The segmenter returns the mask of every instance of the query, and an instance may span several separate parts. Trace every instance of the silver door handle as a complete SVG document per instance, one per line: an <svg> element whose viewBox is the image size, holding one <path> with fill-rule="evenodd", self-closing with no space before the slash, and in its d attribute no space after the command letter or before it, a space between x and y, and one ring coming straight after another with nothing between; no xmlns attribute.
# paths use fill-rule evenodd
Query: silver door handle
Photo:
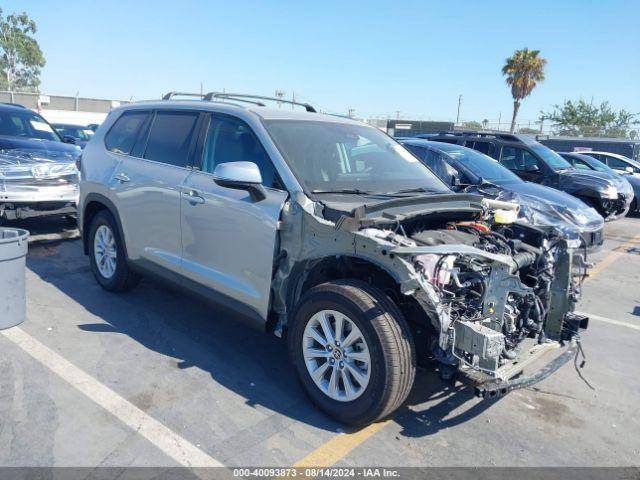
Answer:
<svg viewBox="0 0 640 480"><path fill-rule="evenodd" d="M197 191L193 190L189 190L182 193L183 197L192 204L201 204L205 203L205 199L201 196L199 195Z"/></svg>
<svg viewBox="0 0 640 480"><path fill-rule="evenodd" d="M130 179L125 173L121 172L117 174L116 174L114 178L120 182L122 183L129 182L130 180Z"/></svg>

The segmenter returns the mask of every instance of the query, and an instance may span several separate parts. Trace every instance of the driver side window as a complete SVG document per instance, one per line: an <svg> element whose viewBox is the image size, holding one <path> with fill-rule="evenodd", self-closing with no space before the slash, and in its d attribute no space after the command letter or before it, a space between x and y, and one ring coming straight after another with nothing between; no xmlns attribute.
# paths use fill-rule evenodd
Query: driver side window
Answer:
<svg viewBox="0 0 640 480"><path fill-rule="evenodd" d="M541 170L542 166L539 160L526 150L516 147L503 147L500 160L502 164L511 170L520 171L531 171L532 167L537 167Z"/></svg>
<svg viewBox="0 0 640 480"><path fill-rule="evenodd" d="M248 125L239 119L223 116L212 116L209 125L203 149L202 164L202 171L213 173L218 164L223 163L245 161L255 163L260 170L263 182L263 186L272 188L283 189L273 165L262 145Z"/></svg>

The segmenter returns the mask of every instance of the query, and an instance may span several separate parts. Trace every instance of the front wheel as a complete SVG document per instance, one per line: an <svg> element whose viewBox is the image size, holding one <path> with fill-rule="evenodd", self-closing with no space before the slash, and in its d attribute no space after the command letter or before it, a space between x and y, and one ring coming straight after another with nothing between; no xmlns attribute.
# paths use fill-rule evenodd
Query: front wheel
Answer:
<svg viewBox="0 0 640 480"><path fill-rule="evenodd" d="M294 313L288 339L290 356L305 391L320 408L342 422L354 425L364 425L388 416L402 404L410 392L415 376L415 350L409 327L398 308L385 294L363 282L343 280L324 283L313 288L304 295Z"/></svg>

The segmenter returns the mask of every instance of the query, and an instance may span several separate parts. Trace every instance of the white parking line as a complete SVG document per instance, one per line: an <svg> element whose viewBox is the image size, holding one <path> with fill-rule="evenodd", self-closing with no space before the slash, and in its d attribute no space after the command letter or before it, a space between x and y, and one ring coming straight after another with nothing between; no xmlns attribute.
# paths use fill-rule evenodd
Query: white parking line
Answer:
<svg viewBox="0 0 640 480"><path fill-rule="evenodd" d="M0 332L4 337L11 341L32 357L76 389L148 440L166 454L180 464L187 467L219 467L224 465L191 443L156 420L109 388L98 381L47 347L18 327L14 327Z"/></svg>
<svg viewBox="0 0 640 480"><path fill-rule="evenodd" d="M640 325L636 325L631 323L611 319L593 314L581 312L574 312L579 315L583 315L598 321L615 325L621 326L640 331Z"/></svg>

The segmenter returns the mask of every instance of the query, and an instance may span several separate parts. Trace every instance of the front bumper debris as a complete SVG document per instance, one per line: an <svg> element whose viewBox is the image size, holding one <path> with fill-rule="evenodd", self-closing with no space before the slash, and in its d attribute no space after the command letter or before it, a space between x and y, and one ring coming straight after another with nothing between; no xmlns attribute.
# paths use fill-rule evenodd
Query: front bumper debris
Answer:
<svg viewBox="0 0 640 480"><path fill-rule="evenodd" d="M525 388L533 385L545 379L554 373L561 367L575 357L578 349L578 345L576 340L572 340L564 351L553 360L536 372L528 376L522 376L515 379L505 380L497 380L493 379L475 386L475 395L480 398L493 399L503 396L514 390Z"/></svg>

